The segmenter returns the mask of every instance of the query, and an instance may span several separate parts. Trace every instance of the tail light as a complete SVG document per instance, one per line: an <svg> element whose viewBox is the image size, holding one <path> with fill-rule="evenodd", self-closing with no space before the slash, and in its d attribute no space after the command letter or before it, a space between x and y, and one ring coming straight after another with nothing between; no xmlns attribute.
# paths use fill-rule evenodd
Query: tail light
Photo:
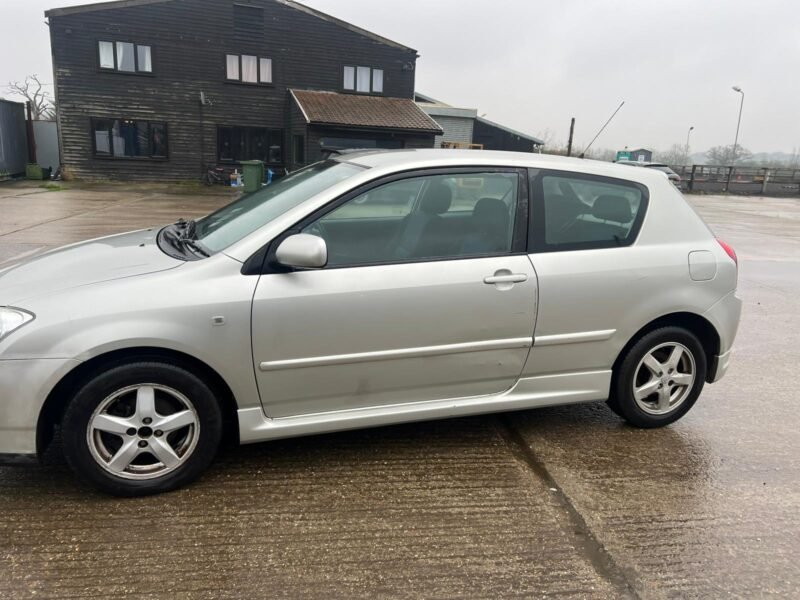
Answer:
<svg viewBox="0 0 800 600"><path fill-rule="evenodd" d="M738 258L736 253L732 247L721 239L717 239L718 242L728 255L735 263L738 268Z"/></svg>

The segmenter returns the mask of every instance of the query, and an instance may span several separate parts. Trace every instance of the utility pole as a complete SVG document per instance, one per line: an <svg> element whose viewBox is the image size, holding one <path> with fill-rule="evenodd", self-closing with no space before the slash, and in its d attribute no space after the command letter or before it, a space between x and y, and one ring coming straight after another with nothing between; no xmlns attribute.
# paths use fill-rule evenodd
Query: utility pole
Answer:
<svg viewBox="0 0 800 600"><path fill-rule="evenodd" d="M568 143L567 156L571 156L573 142L575 123L575 119L574 116L571 120L571 123Z"/></svg>

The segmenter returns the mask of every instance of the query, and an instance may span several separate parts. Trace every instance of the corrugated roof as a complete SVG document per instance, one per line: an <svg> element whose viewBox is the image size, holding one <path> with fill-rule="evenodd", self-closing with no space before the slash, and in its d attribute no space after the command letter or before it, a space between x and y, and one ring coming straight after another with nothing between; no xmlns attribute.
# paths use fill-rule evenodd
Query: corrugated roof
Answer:
<svg viewBox="0 0 800 600"><path fill-rule="evenodd" d="M544 141L538 138L515 130L482 117L477 117L477 121L478 121L492 127L499 129L516 136L530 141L537 145L543 145Z"/></svg>
<svg viewBox="0 0 800 600"><path fill-rule="evenodd" d="M291 90L292 95L309 124L343 127L355 127L412 131L437 134L443 134L441 127L431 118L410 98L397 98L377 96L363 96L323 91L301 90Z"/></svg>
<svg viewBox="0 0 800 600"><path fill-rule="evenodd" d="M339 26L383 44L416 53L414 49L337 18L292 0L272 0L281 4L308 14ZM49 18L94 11L141 6L169 2L174 0L112 0L110 1L56 8L45 11L45 17Z"/></svg>

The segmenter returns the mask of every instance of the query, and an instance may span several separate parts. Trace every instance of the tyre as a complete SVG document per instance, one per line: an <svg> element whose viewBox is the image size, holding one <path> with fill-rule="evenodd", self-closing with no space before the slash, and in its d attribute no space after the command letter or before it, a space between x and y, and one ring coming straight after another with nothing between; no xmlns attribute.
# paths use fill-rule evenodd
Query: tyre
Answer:
<svg viewBox="0 0 800 600"><path fill-rule="evenodd" d="M696 401L704 386L707 369L707 359L701 343L693 333L680 327L664 327L644 335L624 355L612 379L611 396L608 402L609 407L633 426L644 428L653 428L666 426L678 420L689 411Z"/></svg>
<svg viewBox="0 0 800 600"><path fill-rule="evenodd" d="M87 382L70 401L62 421L62 435L65 459L79 477L104 492L119 496L144 496L173 490L194 480L212 463L219 446L222 434L222 416L219 403L208 385L194 374L180 367L158 362L137 362L113 367Z"/></svg>

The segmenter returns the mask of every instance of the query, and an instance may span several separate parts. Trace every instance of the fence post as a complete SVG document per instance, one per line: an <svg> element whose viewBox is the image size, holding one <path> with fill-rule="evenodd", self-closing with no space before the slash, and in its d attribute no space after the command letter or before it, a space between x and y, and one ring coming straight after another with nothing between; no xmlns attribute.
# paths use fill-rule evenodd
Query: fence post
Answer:
<svg viewBox="0 0 800 600"><path fill-rule="evenodd" d="M689 183L688 188L689 192L693 192L694 190L695 176L697 165L692 165Z"/></svg>
<svg viewBox="0 0 800 600"><path fill-rule="evenodd" d="M734 168L733 166L729 166L731 167L727 167L728 171L726 180L725 189L724 188L725 193L729 193L729 188Z"/></svg>
<svg viewBox="0 0 800 600"><path fill-rule="evenodd" d="M770 174L770 170L769 168L765 168L764 170L764 174L761 189L761 195L765 195L767 190L767 186Z"/></svg>

